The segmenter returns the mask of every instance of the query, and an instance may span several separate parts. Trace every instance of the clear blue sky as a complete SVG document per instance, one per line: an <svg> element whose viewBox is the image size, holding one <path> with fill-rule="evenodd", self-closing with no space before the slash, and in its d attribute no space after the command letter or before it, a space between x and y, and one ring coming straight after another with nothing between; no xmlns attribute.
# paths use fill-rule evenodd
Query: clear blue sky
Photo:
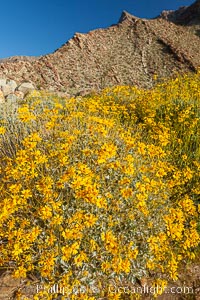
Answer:
<svg viewBox="0 0 200 300"><path fill-rule="evenodd" d="M52 52L58 48L73 36L75 32L85 33L91 30L99 28L104 28L117 23L122 11L125 10L139 17L148 18L152 18L158 15L162 10L175 9L192 4L195 1L183 0L53 0L1 0L0 11L1 9L0 24L1 33L0 38L0 58L18 55L35 55L35 56L47 54Z"/></svg>

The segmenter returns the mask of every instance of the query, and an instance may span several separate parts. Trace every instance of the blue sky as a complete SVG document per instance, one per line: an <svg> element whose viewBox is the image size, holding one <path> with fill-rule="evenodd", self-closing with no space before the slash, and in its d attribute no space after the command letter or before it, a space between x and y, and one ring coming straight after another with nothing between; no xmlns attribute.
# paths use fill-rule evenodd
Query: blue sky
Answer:
<svg viewBox="0 0 200 300"><path fill-rule="evenodd" d="M36 56L51 53L65 43L77 32L85 33L94 29L107 27L113 24L117 23L122 11L125 10L139 17L148 18L152 18L158 15L162 10L175 9L192 4L195 1L183 0L94 0L25 0L2 0L0 8L1 9L0 24L1 31L0 58L18 55L32 55Z"/></svg>

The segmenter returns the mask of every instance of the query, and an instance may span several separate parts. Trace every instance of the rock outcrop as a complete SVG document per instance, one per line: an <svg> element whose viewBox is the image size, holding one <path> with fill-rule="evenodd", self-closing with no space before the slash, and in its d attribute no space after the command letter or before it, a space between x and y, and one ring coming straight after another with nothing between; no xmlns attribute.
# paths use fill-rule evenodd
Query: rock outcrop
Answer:
<svg viewBox="0 0 200 300"><path fill-rule="evenodd" d="M15 102L19 99L23 99L27 94L27 93L32 91L36 89L36 87L30 82L23 82L19 84L14 80L7 79L5 78L1 78L0 81L0 103L5 102Z"/></svg>

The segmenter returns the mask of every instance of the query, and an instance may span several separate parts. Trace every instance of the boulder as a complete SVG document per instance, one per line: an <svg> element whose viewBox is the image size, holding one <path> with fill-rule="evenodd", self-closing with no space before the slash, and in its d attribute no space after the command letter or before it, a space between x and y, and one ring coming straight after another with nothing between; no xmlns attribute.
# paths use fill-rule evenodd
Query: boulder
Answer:
<svg viewBox="0 0 200 300"><path fill-rule="evenodd" d="M0 79L0 87L5 97L11 93L13 93L17 87L17 83L13 80Z"/></svg>
<svg viewBox="0 0 200 300"><path fill-rule="evenodd" d="M14 92L14 91L11 86L10 86L6 84L7 85L2 86L1 89L5 97L11 93Z"/></svg>
<svg viewBox="0 0 200 300"><path fill-rule="evenodd" d="M35 88L33 84L29 82L24 82L20 84L17 88L17 90L24 93L25 94L29 92L30 91L35 90Z"/></svg>
<svg viewBox="0 0 200 300"><path fill-rule="evenodd" d="M12 80L7 80L7 83L6 84L11 87L12 91L14 92L18 85L17 85L16 81Z"/></svg>
<svg viewBox="0 0 200 300"><path fill-rule="evenodd" d="M14 93L10 94L6 97L6 102L12 103L16 103L18 98Z"/></svg>
<svg viewBox="0 0 200 300"><path fill-rule="evenodd" d="M7 80L2 78L1 80L0 78L0 87L1 87L7 84L6 83Z"/></svg>
<svg viewBox="0 0 200 300"><path fill-rule="evenodd" d="M18 99L23 99L25 95L22 91L17 91L19 90L15 91L14 93Z"/></svg>

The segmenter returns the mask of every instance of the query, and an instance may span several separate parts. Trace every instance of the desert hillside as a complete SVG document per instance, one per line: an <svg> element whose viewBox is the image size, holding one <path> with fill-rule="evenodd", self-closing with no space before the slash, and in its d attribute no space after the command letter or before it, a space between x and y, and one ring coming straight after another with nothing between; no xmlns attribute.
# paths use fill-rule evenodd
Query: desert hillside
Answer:
<svg viewBox="0 0 200 300"><path fill-rule="evenodd" d="M53 53L39 57L16 57L0 60L0 78L15 79L19 84L23 81L30 81L38 88L58 91L68 93L72 95L93 90L99 90L107 86L118 85L134 85L142 87L151 87L153 84L153 78L156 73L160 77L165 77L178 72L196 71L200 64L200 38L199 40L200 14L199 9L200 1L197 1L189 7L183 7L176 11L164 11L157 17L151 20L138 18L126 12L123 12L117 24L104 29L98 29L88 32L87 34L77 33L67 42Z"/></svg>

